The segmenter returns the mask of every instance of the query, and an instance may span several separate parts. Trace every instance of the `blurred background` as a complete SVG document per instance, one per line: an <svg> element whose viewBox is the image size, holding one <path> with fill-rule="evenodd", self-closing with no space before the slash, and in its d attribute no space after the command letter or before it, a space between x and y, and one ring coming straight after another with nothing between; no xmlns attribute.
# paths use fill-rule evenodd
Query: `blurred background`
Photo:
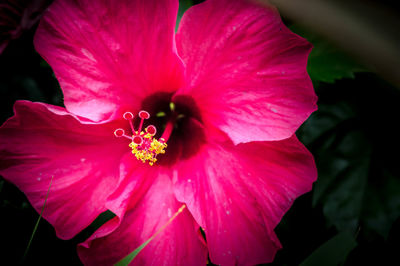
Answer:
<svg viewBox="0 0 400 266"><path fill-rule="evenodd" d="M279 9L286 25L312 43L314 47L309 59L308 70L318 97L318 111L314 112L296 134L315 156L319 177L312 191L298 198L275 230L283 246L272 265L400 265L399 253L400 249L400 135L398 131L400 120L400 17L396 1L320 0L271 0ZM50 4L52 0L0 0L0 124L13 114L12 107L16 100L25 99L63 106L62 93L50 67L35 51L32 43L34 32L43 10ZM0 265L19 265L39 215L30 206L23 193L0 177L0 240L3 247L0 251ZM81 265L76 253L76 244L81 242L108 217L104 214L90 227L71 240L65 241L56 238L54 230L45 220L41 220L28 253L23 263L30 265ZM200 1L180 1L179 19L187 8ZM266 4L265 0L257 0L262 4Z"/></svg>

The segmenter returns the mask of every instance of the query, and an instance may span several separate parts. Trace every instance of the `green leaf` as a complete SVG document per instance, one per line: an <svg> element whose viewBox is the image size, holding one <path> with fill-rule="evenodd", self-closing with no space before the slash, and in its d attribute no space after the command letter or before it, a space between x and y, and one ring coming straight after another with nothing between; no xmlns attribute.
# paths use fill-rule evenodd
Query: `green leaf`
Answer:
<svg viewBox="0 0 400 266"><path fill-rule="evenodd" d="M126 266L138 255L141 250L145 247L155 238L168 227L169 224L173 222L178 215L186 208L186 205L182 205L166 223L156 232L147 240L137 248L129 254L115 264L115 266Z"/></svg>
<svg viewBox="0 0 400 266"><path fill-rule="evenodd" d="M374 186L368 186L366 193L369 196L365 198L365 205L369 207L363 209L362 218L365 222L365 226L381 235L386 239L387 239L391 227L386 225L392 225L400 215L400 182L399 178L386 170L378 181L379 182L374 182Z"/></svg>
<svg viewBox="0 0 400 266"><path fill-rule="evenodd" d="M113 212L107 210L98 215L98 216L88 227L83 230L77 235L73 238L77 243L83 242L87 239L93 234L102 226L107 222L112 219L116 216Z"/></svg>
<svg viewBox="0 0 400 266"><path fill-rule="evenodd" d="M38 228L39 224L40 221L44 211L48 197L52 183L53 179L53 177L52 175L49 185L45 198L41 211L41 212L34 227L34 228L27 246L21 260L23 262L26 257L27 254L29 250L34 236Z"/></svg>
<svg viewBox="0 0 400 266"><path fill-rule="evenodd" d="M368 141L362 132L354 128L355 124L354 119L347 119L338 123L332 122L332 131L326 131L334 136L325 135L325 145L320 146L321 154L317 153L318 161L319 178L315 184L313 193L313 203L314 207L320 201L323 206L323 211L329 222L333 224L339 231L346 231L355 232L360 224L360 218L363 208L365 207L364 202L369 175L371 154L371 148ZM330 116L327 120L332 120Z"/></svg>
<svg viewBox="0 0 400 266"><path fill-rule="evenodd" d="M329 266L336 266L342 264L345 260L348 254L358 245L350 233L346 232L342 232L326 242L321 246L314 251L307 259L300 264L302 266L322 266L320 265Z"/></svg>
<svg viewBox="0 0 400 266"><path fill-rule="evenodd" d="M307 69L311 78L314 82L319 81L330 83L332 83L339 79L346 78L354 78L354 73L367 71L366 68L356 62L342 51L328 41L317 35L309 32L297 25L294 25L289 28L293 31L306 39L314 45L309 57Z"/></svg>
<svg viewBox="0 0 400 266"><path fill-rule="evenodd" d="M319 104L318 111L313 113L305 122L300 129L296 134L301 138L302 142L306 145L311 145L320 147L326 139L326 136L329 135L338 130L338 128L344 127L346 122L357 117L352 107L347 104L343 102L339 102L333 107L325 105Z"/></svg>
<svg viewBox="0 0 400 266"><path fill-rule="evenodd" d="M124 266L129 265L129 264L139 253L147 244L153 239L151 238L149 239L141 245L128 255L114 265L117 266Z"/></svg>
<svg viewBox="0 0 400 266"><path fill-rule="evenodd" d="M178 30L179 26L179 24L185 11L193 5L193 1L191 0L179 0L179 8L177 18L175 30L175 33Z"/></svg>
<svg viewBox="0 0 400 266"><path fill-rule="evenodd" d="M338 231L347 231L354 232L359 229L364 238L381 236L387 238L393 223L400 215L400 188L399 171L395 160L389 150L397 151L395 138L391 137L393 131L391 121L386 115L394 113L387 103L388 99L384 102L372 91L368 97L368 92L363 88L352 90L350 94L347 88L339 89L334 91L321 88L320 95L326 102L320 103L318 111L314 113L299 131L299 136L313 153L316 159L318 174L318 179L313 188L313 207L320 206L329 224L335 226ZM375 100L380 103L371 108L371 103ZM326 84L322 86L333 87L332 85ZM363 97L361 103L359 95Z"/></svg>
<svg viewBox="0 0 400 266"><path fill-rule="evenodd" d="M349 161L342 159L338 159L332 156L326 155L321 160L321 165L323 168L320 167L320 173L330 173L318 179L319 180L315 184L313 192L313 207L315 207L319 201L325 197L329 192L330 189L334 184L337 176L347 168L349 167Z"/></svg>
<svg viewBox="0 0 400 266"><path fill-rule="evenodd" d="M356 231L359 224L359 220L363 205L363 201L365 194L365 190L368 178L369 164L369 160L367 159L359 163L348 167L336 177L335 183L332 190L326 198L323 211L326 216L337 228L340 231L348 230L352 232Z"/></svg>

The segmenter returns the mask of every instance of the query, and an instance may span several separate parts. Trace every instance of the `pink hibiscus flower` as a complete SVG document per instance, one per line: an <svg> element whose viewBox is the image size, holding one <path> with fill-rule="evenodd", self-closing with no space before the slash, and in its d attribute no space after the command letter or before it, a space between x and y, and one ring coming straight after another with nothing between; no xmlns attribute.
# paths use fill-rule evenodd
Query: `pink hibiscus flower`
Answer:
<svg viewBox="0 0 400 266"><path fill-rule="evenodd" d="M69 239L86 227L103 211L111 210L116 216L101 227L85 242L77 247L81 260L87 265L106 265L115 263L135 249L162 227L183 204L188 207L134 259L138 264L165 265L205 265L208 255L212 263L226 265L258 264L272 261L276 252L281 246L273 230L296 197L310 190L316 178L316 169L312 156L294 135L297 128L316 108L316 97L305 66L311 45L287 29L274 8L259 6L251 1L210 0L189 9L185 14L175 36L174 29L178 6L178 0L97 0L59 0L50 6L40 24L35 37L35 47L52 67L64 93L65 108L19 100L15 105L15 115L3 124L0 130L0 174L22 190L37 211L43 206L50 179L54 177L43 217L53 225L59 238ZM200 227L204 229L206 240L201 236Z"/></svg>

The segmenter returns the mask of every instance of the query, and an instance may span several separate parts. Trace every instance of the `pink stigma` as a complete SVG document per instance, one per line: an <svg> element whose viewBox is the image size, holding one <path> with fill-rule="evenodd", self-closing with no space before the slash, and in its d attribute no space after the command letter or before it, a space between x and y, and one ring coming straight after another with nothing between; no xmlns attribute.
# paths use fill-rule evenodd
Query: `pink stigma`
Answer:
<svg viewBox="0 0 400 266"><path fill-rule="evenodd" d="M122 137L124 134L125 133L123 129L119 128L120 129L116 129L114 132L114 135L117 137Z"/></svg>
<svg viewBox="0 0 400 266"><path fill-rule="evenodd" d="M134 136L132 139L132 142L136 144L137 145L141 145L143 143L143 139L142 137L137 135L138 136Z"/></svg>
<svg viewBox="0 0 400 266"><path fill-rule="evenodd" d="M149 133L149 134L154 136L155 135L157 131L155 126L151 125L146 128L146 132Z"/></svg>
<svg viewBox="0 0 400 266"><path fill-rule="evenodd" d="M150 118L150 114L146 111L143 111L143 110L139 112L139 117L143 119L149 119Z"/></svg>
<svg viewBox="0 0 400 266"><path fill-rule="evenodd" d="M123 114L123 118L127 120L130 120L134 118L134 115L130 112L126 112Z"/></svg>

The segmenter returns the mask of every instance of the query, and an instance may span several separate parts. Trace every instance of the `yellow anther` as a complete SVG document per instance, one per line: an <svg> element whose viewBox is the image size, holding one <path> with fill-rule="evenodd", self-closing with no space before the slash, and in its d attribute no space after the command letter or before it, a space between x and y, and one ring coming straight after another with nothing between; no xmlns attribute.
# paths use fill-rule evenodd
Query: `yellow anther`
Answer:
<svg viewBox="0 0 400 266"><path fill-rule="evenodd" d="M165 149L167 146L167 144L161 142L156 139L153 139L151 134L144 134L142 131L140 134L144 139L144 143L139 145L133 142L130 143L129 146L132 150L132 154L134 154L136 158L144 163L147 161L151 166L157 161L156 156L159 154L163 154L165 153Z"/></svg>

